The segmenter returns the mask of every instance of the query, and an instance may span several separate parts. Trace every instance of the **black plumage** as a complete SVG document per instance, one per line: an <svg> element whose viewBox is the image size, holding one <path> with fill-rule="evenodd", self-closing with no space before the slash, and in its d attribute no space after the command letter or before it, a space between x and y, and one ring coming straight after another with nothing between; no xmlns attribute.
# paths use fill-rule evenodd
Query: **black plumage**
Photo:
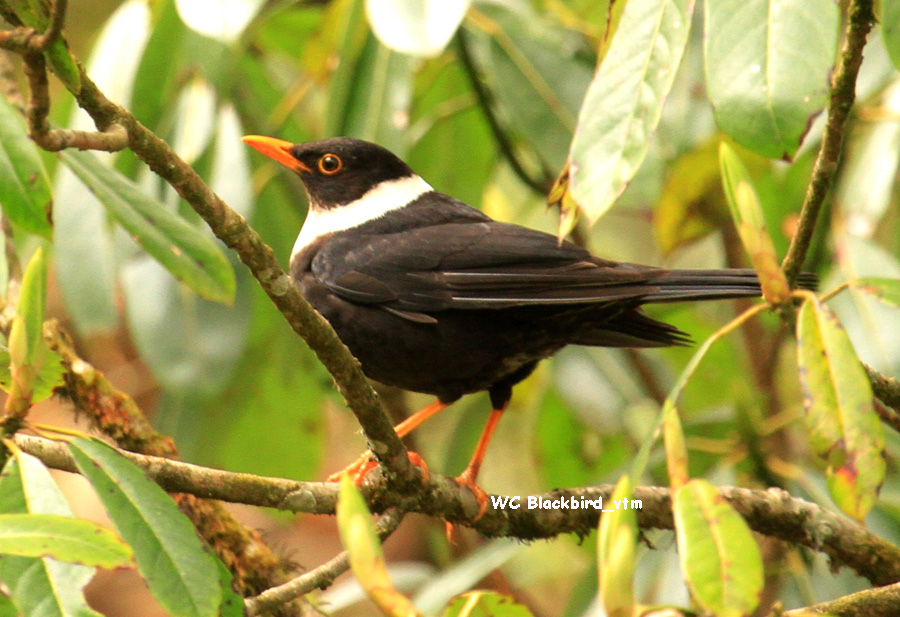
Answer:
<svg viewBox="0 0 900 617"><path fill-rule="evenodd" d="M247 137L246 142L300 174L308 193L311 211L291 258L290 273L305 297L329 321L372 379L406 389L435 395L446 404L468 393L488 390L495 410L504 409L513 387L533 370L537 363L569 344L615 347L656 347L688 343L688 334L643 314L641 306L651 303L760 296L760 285L752 270L672 270L604 260L578 246L542 232L492 220L483 213L426 185L407 165L384 148L358 140L338 138L296 145L269 138ZM340 219L340 208L356 217Z"/></svg>

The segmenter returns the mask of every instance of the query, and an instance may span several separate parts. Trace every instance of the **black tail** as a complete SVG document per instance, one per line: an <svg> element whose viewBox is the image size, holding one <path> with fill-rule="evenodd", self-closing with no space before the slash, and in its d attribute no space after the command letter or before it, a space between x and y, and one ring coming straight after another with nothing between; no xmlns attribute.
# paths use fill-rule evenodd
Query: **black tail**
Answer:
<svg viewBox="0 0 900 617"><path fill-rule="evenodd" d="M658 291L652 292L643 298L643 302L670 302L692 300L722 299L760 296L762 291L755 271L751 269L715 269L713 270L672 270L654 280L653 284L659 287ZM817 277L811 273L802 273L799 278L799 287L807 289L816 289Z"/></svg>

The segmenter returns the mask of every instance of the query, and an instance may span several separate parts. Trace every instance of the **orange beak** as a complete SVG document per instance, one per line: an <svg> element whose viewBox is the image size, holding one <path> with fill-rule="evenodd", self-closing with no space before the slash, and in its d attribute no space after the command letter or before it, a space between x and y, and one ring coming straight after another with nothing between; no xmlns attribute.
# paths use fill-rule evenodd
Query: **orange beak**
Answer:
<svg viewBox="0 0 900 617"><path fill-rule="evenodd" d="M293 144L287 141L269 137L252 135L242 137L243 142L265 155L282 164L293 171L298 173L311 171L308 167L294 157L291 153Z"/></svg>

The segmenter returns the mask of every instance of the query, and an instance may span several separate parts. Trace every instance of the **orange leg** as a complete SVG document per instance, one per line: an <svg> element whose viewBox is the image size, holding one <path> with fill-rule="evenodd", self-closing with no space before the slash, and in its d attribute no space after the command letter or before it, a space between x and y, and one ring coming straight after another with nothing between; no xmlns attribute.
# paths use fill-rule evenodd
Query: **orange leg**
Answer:
<svg viewBox="0 0 900 617"><path fill-rule="evenodd" d="M443 403L438 399L396 425L394 429L400 438L404 437L425 421L447 407L449 403ZM373 460L371 451L367 451L342 471L329 475L326 481L337 481L344 472L349 473L355 480L358 485L369 471L378 464ZM423 469L423 473L427 479L428 472L423 460L416 453L410 453L411 462Z"/></svg>
<svg viewBox="0 0 900 617"><path fill-rule="evenodd" d="M504 410L502 408L492 410L478 443L472 458L465 470L456 479L459 484L468 488L472 491L479 505L479 512L475 519L476 520L482 516L486 510L488 498L487 494L476 482L478 474L491 439Z"/></svg>

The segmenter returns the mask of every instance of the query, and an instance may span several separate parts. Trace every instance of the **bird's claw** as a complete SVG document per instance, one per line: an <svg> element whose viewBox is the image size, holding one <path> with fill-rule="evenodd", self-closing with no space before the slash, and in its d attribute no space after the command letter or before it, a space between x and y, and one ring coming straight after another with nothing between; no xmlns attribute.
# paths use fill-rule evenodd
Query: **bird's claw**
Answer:
<svg viewBox="0 0 900 617"><path fill-rule="evenodd" d="M354 481L356 486L360 486L366 475L379 464L371 452L367 452L355 461L342 470L327 476L326 481L331 482L337 482L344 473L349 474ZM427 465L424 460L419 454L411 451L407 453L410 463L420 469L423 477L423 482L427 482L429 475L429 471Z"/></svg>
<svg viewBox="0 0 900 617"><path fill-rule="evenodd" d="M473 522L478 520L485 514L488 503L488 493L478 485L474 477L466 470L459 476L454 479L458 485L468 488L473 494L479 507L477 515L473 518Z"/></svg>

